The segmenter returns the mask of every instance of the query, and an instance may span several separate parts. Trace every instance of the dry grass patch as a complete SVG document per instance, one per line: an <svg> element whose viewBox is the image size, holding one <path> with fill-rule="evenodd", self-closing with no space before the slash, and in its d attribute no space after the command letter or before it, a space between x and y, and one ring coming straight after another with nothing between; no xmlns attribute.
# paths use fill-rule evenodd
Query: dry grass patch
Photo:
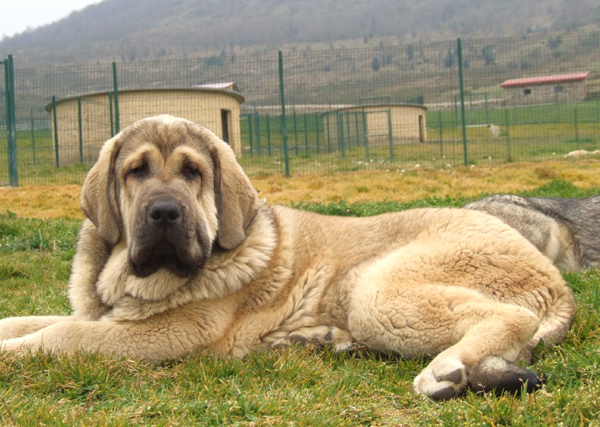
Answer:
<svg viewBox="0 0 600 427"><path fill-rule="evenodd" d="M309 175L292 177L288 181L284 178L259 178L251 180L261 197L272 203L289 205L293 202L309 202L328 203L343 200L349 203L360 203L376 201L390 201L405 202L437 196L464 197L475 197L481 194L506 193L529 190L539 187L554 179L560 179L572 182L576 186L582 188L600 187L600 162L595 160L574 163L570 162L525 163L486 167L465 167L443 170L424 169L420 168L409 171L388 171L356 172L326 176Z"/></svg>
<svg viewBox="0 0 600 427"><path fill-rule="evenodd" d="M81 189L80 185L69 184L71 185L50 185L19 187L14 188L8 187L0 187L0 211L10 211L22 217L37 218L57 218L64 217L79 218L83 219L84 217L79 207Z"/></svg>
<svg viewBox="0 0 600 427"><path fill-rule="evenodd" d="M401 171L366 171L332 175L307 175L295 176L288 179L278 176L251 178L252 182L261 197L271 203L288 205L292 203L331 203L343 200L349 203L361 203L377 201L405 202L433 197L470 198L481 194L508 193L530 190L541 186L555 179L565 180L580 188L600 187L600 160L586 160L577 162L561 161L538 163L523 163L484 167L462 167L444 170L419 168ZM39 218L56 218L60 217L83 218L79 205L81 187L77 185L45 185L38 186L11 188L0 188L0 211L9 210L22 217Z"/></svg>

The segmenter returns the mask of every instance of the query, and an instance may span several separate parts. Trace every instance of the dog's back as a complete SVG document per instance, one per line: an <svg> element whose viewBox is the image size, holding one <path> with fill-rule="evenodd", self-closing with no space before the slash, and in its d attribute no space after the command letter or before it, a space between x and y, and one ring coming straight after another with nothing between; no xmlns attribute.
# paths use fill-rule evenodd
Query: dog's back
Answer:
<svg viewBox="0 0 600 427"><path fill-rule="evenodd" d="M600 266L600 196L595 196L591 197L579 199L575 198L529 198L529 202L546 215L569 226L572 235L579 254L579 263L582 268L592 267L596 268Z"/></svg>
<svg viewBox="0 0 600 427"><path fill-rule="evenodd" d="M574 198L539 198L510 195L498 196L499 195L485 198L466 205L465 208L483 211L499 218L516 229L541 251L556 263L567 270L581 270L587 268L600 266L600 196L580 199Z"/></svg>

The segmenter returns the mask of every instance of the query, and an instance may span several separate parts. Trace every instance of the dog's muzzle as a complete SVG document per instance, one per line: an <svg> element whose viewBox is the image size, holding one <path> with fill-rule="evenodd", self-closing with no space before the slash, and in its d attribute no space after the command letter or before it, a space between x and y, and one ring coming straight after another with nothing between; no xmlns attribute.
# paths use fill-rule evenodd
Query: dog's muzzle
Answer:
<svg viewBox="0 0 600 427"><path fill-rule="evenodd" d="M203 234L196 231L196 225L186 217L186 212L183 206L176 200L170 197L161 197L150 202L141 221L143 225L136 227L136 231L132 238L136 241L130 246L129 261L135 275L142 277L147 277L163 267L180 277L191 277L198 269L202 267L210 252L210 243Z"/></svg>

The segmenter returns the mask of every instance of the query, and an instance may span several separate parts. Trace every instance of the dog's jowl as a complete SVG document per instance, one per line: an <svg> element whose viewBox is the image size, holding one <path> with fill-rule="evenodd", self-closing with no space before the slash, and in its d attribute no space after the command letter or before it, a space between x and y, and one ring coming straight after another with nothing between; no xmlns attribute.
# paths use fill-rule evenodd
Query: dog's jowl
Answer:
<svg viewBox="0 0 600 427"><path fill-rule="evenodd" d="M203 127L183 119L161 116L135 122L103 145L97 164L89 172L82 190L82 208L88 218L81 229L69 285L69 297L74 313L68 317L14 317L0 321L0 337L4 351L38 350L61 353L84 351L128 356L158 362L204 351L241 358L257 347L285 346L292 342L327 342L342 351L357 343L376 350L410 356L431 355L433 361L414 379L414 391L438 400L458 396L469 386L478 391L497 387L517 391L526 380L531 390L540 385L534 372L511 365L519 359L529 359L537 342L558 343L564 338L576 309L573 297L555 266L518 232L497 218L472 209L418 209L366 218L332 217L261 203L229 146Z"/></svg>

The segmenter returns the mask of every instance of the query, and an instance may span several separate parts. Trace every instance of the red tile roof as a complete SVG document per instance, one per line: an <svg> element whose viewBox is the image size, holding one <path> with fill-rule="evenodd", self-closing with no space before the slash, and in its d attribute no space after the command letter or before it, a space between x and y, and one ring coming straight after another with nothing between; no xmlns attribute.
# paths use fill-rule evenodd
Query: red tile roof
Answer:
<svg viewBox="0 0 600 427"><path fill-rule="evenodd" d="M583 72L566 74L545 76L525 78L519 78L515 79L507 80L500 85L503 88L519 86L541 84L549 84L560 83L583 80L589 76L590 72Z"/></svg>

